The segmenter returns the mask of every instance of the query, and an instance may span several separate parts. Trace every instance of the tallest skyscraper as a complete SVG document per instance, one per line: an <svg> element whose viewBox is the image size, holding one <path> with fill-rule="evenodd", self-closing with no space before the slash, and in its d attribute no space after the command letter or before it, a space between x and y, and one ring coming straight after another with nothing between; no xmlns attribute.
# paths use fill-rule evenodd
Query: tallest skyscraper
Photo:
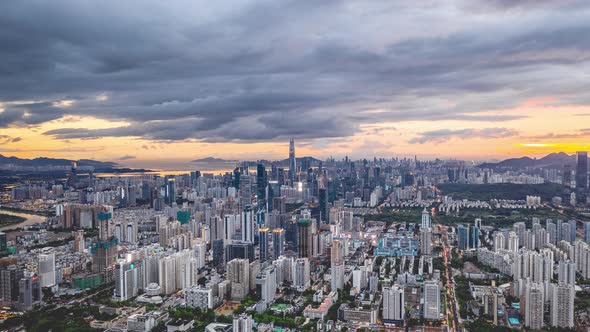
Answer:
<svg viewBox="0 0 590 332"><path fill-rule="evenodd" d="M289 176L291 183L291 184L295 182L296 178L296 166L295 147L295 143L293 138L290 139L289 154Z"/></svg>

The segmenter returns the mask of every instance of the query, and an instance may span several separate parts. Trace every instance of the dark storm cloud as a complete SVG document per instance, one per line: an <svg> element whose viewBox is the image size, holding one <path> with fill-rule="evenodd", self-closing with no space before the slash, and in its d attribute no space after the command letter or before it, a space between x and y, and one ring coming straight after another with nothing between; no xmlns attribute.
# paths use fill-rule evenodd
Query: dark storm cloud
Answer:
<svg viewBox="0 0 590 332"><path fill-rule="evenodd" d="M212 142L231 141L245 142L270 140L292 136L306 139L350 136L360 131L361 125L387 122L448 120L478 122L506 122L523 118L521 114L489 112L515 107L527 99L561 93L580 103L588 102L587 80L577 73L590 69L590 39L581 37L590 35L590 10L581 2L568 1L567 6L557 8L554 1L507 1L455 3L439 2L419 4L419 10L402 1L242 1L200 4L196 1L88 2L58 0L0 2L0 113L0 127L32 126L69 116L92 116L103 119L128 121L130 125L106 129L63 128L44 133L60 139L89 139L109 136L120 137L131 136L160 141L195 139ZM485 21L479 18L482 12L470 13L478 5L488 8ZM68 108L55 106L65 99L74 100Z"/></svg>
<svg viewBox="0 0 590 332"><path fill-rule="evenodd" d="M453 138L465 139L480 138L488 139L493 138L501 138L514 136L518 134L518 132L514 130L505 128L486 128L482 129L464 129L456 130L444 129L420 133L418 137L410 140L409 143L416 144L422 144L430 142L439 143L447 141Z"/></svg>

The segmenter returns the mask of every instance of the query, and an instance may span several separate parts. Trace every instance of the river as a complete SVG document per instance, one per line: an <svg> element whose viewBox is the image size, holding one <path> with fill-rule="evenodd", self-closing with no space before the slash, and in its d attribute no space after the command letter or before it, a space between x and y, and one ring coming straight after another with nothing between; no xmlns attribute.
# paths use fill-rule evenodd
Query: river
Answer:
<svg viewBox="0 0 590 332"><path fill-rule="evenodd" d="M10 210L0 209L0 213L4 214L17 216L22 217L27 219L20 223L13 224L0 228L0 231L15 229L20 227L29 226L45 222L47 218L39 215L19 212L15 212Z"/></svg>

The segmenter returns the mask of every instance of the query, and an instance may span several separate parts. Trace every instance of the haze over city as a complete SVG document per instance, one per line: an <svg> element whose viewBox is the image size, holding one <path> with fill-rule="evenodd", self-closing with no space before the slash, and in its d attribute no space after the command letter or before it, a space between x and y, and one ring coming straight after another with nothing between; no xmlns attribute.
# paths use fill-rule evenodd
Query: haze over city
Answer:
<svg viewBox="0 0 590 332"><path fill-rule="evenodd" d="M1 154L26 158L45 156L75 159L88 158L138 167L175 167L204 156L243 160L280 159L290 137L297 138L299 153L320 158L413 156L493 160L526 155L533 157L560 151L588 150L590 109L588 88L590 7L586 1L392 1L205 1L86 2L62 1L14 1L1 3L0 100Z"/></svg>

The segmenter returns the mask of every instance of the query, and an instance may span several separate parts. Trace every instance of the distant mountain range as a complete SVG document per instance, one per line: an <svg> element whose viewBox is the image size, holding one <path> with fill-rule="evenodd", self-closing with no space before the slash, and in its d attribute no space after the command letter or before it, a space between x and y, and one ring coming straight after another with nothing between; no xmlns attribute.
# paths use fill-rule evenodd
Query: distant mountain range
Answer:
<svg viewBox="0 0 590 332"><path fill-rule="evenodd" d="M563 152L553 153L539 159L527 157L515 158L507 159L497 163L484 163L479 165L478 168L501 169L509 169L540 168L562 169L566 165L570 165L574 170L576 165L576 155L569 155Z"/></svg>
<svg viewBox="0 0 590 332"><path fill-rule="evenodd" d="M232 163L239 162L236 160L228 160L219 158L211 157L205 157L207 158L203 158L190 161L193 162L206 163L204 162L212 163Z"/></svg>
<svg viewBox="0 0 590 332"><path fill-rule="evenodd" d="M50 167L67 166L71 165L71 161L76 161L79 166L90 166L96 168L113 168L119 166L117 163L111 162L104 162L87 159L73 160L42 157L32 159L28 159L15 157L7 157L0 154L0 166L12 165L16 167Z"/></svg>
<svg viewBox="0 0 590 332"><path fill-rule="evenodd" d="M310 156L304 156L306 157L302 157L296 158L297 165L298 164L299 165L304 162L308 163L313 166L319 165L318 164L323 161ZM286 164L287 166L289 162L289 158L278 161L282 164Z"/></svg>

